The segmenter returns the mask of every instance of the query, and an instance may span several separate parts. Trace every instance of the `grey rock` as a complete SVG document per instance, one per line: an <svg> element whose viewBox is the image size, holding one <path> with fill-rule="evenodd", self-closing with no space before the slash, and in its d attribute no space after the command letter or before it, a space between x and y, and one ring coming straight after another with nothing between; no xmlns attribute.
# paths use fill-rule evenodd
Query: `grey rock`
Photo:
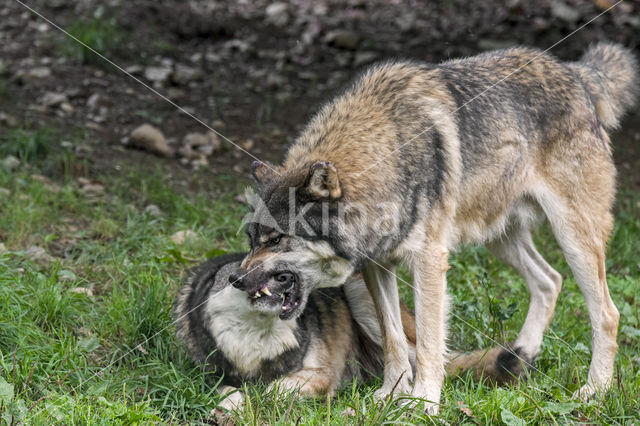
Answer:
<svg viewBox="0 0 640 426"><path fill-rule="evenodd" d="M167 82L172 72L171 67L163 66L149 66L144 69L143 74L145 78L153 82L153 83L162 84Z"/></svg>
<svg viewBox="0 0 640 426"><path fill-rule="evenodd" d="M282 27L286 26L289 22L290 18L289 11L289 7L287 3L281 2L276 2L267 6L265 10L266 17L266 21L278 27Z"/></svg>
<svg viewBox="0 0 640 426"><path fill-rule="evenodd" d="M567 22L572 23L576 22L580 17L580 12L573 7L561 1L552 1L551 4L551 14L556 18L563 20Z"/></svg>
<svg viewBox="0 0 640 426"><path fill-rule="evenodd" d="M2 166L6 169L10 171L14 171L15 170L21 165L21 161L16 157L12 155L9 155L3 159L2 162Z"/></svg>
<svg viewBox="0 0 640 426"><path fill-rule="evenodd" d="M35 262L49 263L54 261L56 259L47 253L42 247L36 246L30 246L24 253L26 257Z"/></svg>
<svg viewBox="0 0 640 426"><path fill-rule="evenodd" d="M182 64L177 64L171 76L173 82L177 84L185 85L193 81L200 80L204 77L204 73L201 69L190 67L186 65Z"/></svg>
<svg viewBox="0 0 640 426"><path fill-rule="evenodd" d="M171 155L171 151L165 138L165 137L161 131L149 124L143 124L132 131L129 138L129 143L134 146L148 151L161 156L168 157Z"/></svg>
<svg viewBox="0 0 640 426"><path fill-rule="evenodd" d="M7 127L12 128L17 127L19 123L17 119L13 116L3 112L0 112L0 124Z"/></svg>
<svg viewBox="0 0 640 426"><path fill-rule="evenodd" d="M163 216L162 215L162 213L160 209L157 205L153 204L150 204L144 208L144 213L150 216L157 217Z"/></svg>
<svg viewBox="0 0 640 426"><path fill-rule="evenodd" d="M357 68L358 67L368 64L374 61L378 58L378 53L373 51L364 51L360 52L356 52L354 56L353 62L353 66Z"/></svg>
<svg viewBox="0 0 640 426"><path fill-rule="evenodd" d="M43 96L41 100L42 105L48 108L56 107L60 106L64 103L68 103L68 99L66 94L62 93L50 92L46 92Z"/></svg>
<svg viewBox="0 0 640 426"><path fill-rule="evenodd" d="M332 46L343 49L350 50L355 50L357 47L359 42L359 38L357 34L352 31L343 29L338 29L328 32L324 39L326 43Z"/></svg>

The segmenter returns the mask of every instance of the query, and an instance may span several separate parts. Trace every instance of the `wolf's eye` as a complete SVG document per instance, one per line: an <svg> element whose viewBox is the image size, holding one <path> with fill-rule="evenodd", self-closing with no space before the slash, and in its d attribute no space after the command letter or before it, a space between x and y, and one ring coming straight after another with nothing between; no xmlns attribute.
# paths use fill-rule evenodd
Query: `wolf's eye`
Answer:
<svg viewBox="0 0 640 426"><path fill-rule="evenodd" d="M279 235L268 240L265 245L269 247L277 245L281 240L282 238L282 234Z"/></svg>

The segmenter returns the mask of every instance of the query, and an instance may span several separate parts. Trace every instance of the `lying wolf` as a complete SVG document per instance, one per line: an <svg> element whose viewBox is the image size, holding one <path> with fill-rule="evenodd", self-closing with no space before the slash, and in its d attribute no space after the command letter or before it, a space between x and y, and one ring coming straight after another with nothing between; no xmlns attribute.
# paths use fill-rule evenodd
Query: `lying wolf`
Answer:
<svg viewBox="0 0 640 426"><path fill-rule="evenodd" d="M361 277L354 277L345 287L320 289L311 293L304 311L295 319L280 319L285 297L284 292L266 290L250 295L232 286L229 277L239 266L246 253L226 255L211 259L194 269L176 298L174 314L178 337L183 341L194 360L222 377L218 391L228 395L220 405L228 410L242 405L243 395L235 390L244 383L278 383L279 390L299 392L303 396L335 395L341 384L367 380L382 373L383 361L380 330L372 300ZM470 369L477 380L482 376L497 382L509 381L513 376L496 352L478 351L470 354L451 353L447 371L454 376ZM415 319L404 303L401 307L403 325L410 347L415 343Z"/></svg>
<svg viewBox="0 0 640 426"><path fill-rule="evenodd" d="M287 320L302 314L313 290L321 286L343 286L354 273L361 272L373 298L382 328L385 372L380 397L393 390L429 400L428 412L437 413L444 373L448 309L446 285L449 252L462 244L485 244L496 256L516 269L525 279L531 295L528 315L512 350L502 355L531 363L539 353L544 332L552 318L562 279L533 246L531 231L542 216L547 218L584 296L591 320L593 355L587 381L574 396L586 398L609 387L612 379L619 314L608 292L605 268L606 245L613 226L612 206L615 192L615 172L607 130L616 127L623 112L633 104L637 87L637 66L631 53L618 45L601 44L591 47L579 62L561 62L544 52L526 48L501 50L435 65L412 62L390 62L371 67L344 92L320 110L290 148L281 167L254 162L253 174L258 183L257 193L262 203L248 229L252 249L235 278L238 286L251 294L260 289L290 288L280 317ZM412 381L408 342L403 332L394 269L398 262L405 261L412 273L416 310L416 371Z"/></svg>

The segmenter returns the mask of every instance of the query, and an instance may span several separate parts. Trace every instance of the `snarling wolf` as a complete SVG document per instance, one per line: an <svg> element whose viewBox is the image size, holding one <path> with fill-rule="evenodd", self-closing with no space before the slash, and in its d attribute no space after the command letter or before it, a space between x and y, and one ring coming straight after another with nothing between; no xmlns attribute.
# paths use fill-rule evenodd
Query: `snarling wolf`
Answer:
<svg viewBox="0 0 640 426"><path fill-rule="evenodd" d="M272 289L250 295L232 286L229 278L239 266L246 253L236 253L211 259L203 263L191 272L176 299L174 313L178 336L185 344L192 358L222 380L217 390L227 396L219 406L228 409L236 409L242 404L243 395L235 390L243 384L259 382L277 384L280 390L297 392L303 396L315 397L335 394L341 384L362 381L381 374L383 370L382 337L373 302L361 277L354 276L347 287L316 289L310 295L304 311L295 319L280 319L285 293ZM499 382L508 381L514 377L512 369L502 363L495 352L478 351L468 354L450 352L447 371L454 376L470 370L475 379L485 378ZM412 312L404 304L400 306L403 326L414 363L415 320Z"/></svg>
<svg viewBox="0 0 640 426"><path fill-rule="evenodd" d="M613 224L612 208L615 190L615 172L607 130L616 127L624 111L633 105L637 88L637 64L629 51L617 45L601 44L591 47L578 62L561 62L544 52L526 48L500 50L435 65L412 62L389 62L373 66L350 85L343 93L320 109L296 140L280 167L256 162L252 168L263 207L256 210L257 219L247 227L252 248L236 277L236 286L250 293L263 289L288 289L280 317L288 320L303 312L313 288L349 284L348 278L360 271L374 300L382 330L384 355L384 379L378 397L394 391L426 399L428 412L437 413L445 364L448 307L446 285L449 252L462 244L483 244L523 276L531 293L528 315L511 351L502 353L503 360L532 362L539 353L544 332L552 317L562 278L535 249L530 232L542 217L546 217L586 300L592 328L592 360L586 384L576 391L575 397L587 398L608 388L612 379L619 314L609 295L605 270L605 249ZM402 329L394 267L402 260L412 271L416 313L416 371L411 385L409 346Z"/></svg>

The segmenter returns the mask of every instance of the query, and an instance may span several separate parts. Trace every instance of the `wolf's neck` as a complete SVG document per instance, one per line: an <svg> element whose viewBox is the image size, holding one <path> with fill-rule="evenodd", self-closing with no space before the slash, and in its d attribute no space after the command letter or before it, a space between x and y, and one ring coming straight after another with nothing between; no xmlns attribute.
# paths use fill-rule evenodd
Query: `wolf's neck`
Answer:
<svg viewBox="0 0 640 426"><path fill-rule="evenodd" d="M207 326L216 341L217 347L236 368L239 372L248 377L252 376L259 372L261 362L274 359L286 351L300 346L295 334L297 326L296 320L283 321L276 316L267 315L251 310L248 304L246 295L229 285L209 299L206 309L208 317Z"/></svg>

